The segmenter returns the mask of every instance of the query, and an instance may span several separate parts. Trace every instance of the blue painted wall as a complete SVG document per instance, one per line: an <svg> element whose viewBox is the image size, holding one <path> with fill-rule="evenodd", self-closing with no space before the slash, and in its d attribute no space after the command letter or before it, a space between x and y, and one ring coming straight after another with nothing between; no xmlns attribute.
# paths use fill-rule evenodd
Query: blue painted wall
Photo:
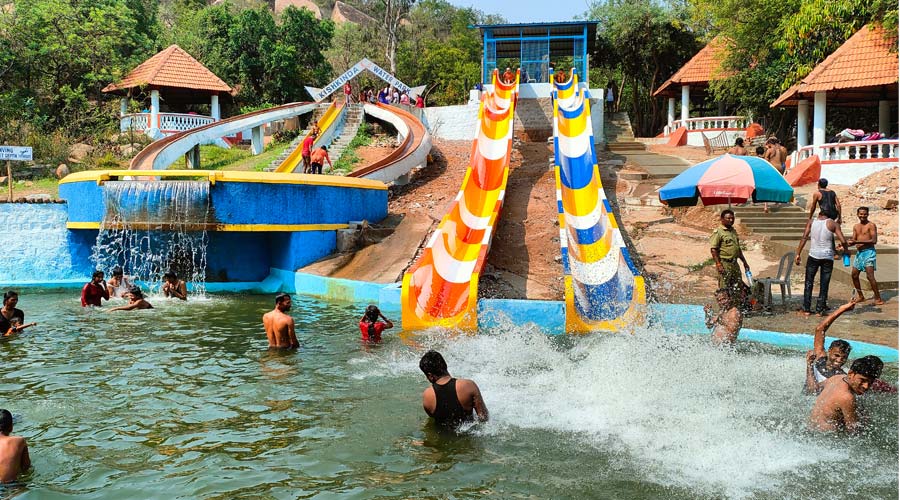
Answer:
<svg viewBox="0 0 900 500"><path fill-rule="evenodd" d="M387 216L388 190L299 184L281 184L250 182L218 182L210 189L214 222L227 224L345 224L350 221L362 220L379 221ZM69 222L101 222L104 212L102 187L93 181L64 183L60 185L60 197L68 201L70 206Z"/></svg>
<svg viewBox="0 0 900 500"><path fill-rule="evenodd" d="M268 276L270 264L270 251L268 237L268 233L236 232L210 232L207 250L207 281L262 281Z"/></svg>
<svg viewBox="0 0 900 500"><path fill-rule="evenodd" d="M92 245L97 233L81 235L71 234L65 227L68 208L63 204L35 204L5 203L0 205L0 240L3 250L3 256L0 260L0 283L57 282L71 280L81 281L90 276L91 268L89 260L90 252L90 245L85 245L84 239L90 239Z"/></svg>

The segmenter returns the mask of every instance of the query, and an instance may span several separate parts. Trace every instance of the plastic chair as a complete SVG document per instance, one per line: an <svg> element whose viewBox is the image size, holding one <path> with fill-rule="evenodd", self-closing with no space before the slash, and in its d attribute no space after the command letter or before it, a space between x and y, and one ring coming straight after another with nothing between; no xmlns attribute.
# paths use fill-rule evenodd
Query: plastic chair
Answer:
<svg viewBox="0 0 900 500"><path fill-rule="evenodd" d="M772 304L772 296L771 287L776 284L779 285L781 293L781 304L785 306L785 294L789 298L791 297L790 282L791 271L794 264L796 253L791 251L783 255L780 259L776 277L770 278L759 278L758 280L763 286L765 290L764 301L764 307L770 308Z"/></svg>

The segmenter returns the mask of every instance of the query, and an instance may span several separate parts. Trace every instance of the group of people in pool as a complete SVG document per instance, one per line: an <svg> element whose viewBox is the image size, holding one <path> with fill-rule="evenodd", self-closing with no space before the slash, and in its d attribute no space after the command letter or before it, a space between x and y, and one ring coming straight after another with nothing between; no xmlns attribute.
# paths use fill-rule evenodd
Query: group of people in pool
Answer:
<svg viewBox="0 0 900 500"><path fill-rule="evenodd" d="M116 266L112 272L112 276L108 282L104 279L106 274L100 270L94 271L91 281L82 287L81 303L83 307L101 307L103 299L108 301L112 298L122 298L128 301L127 304L111 308L107 311L149 309L153 307L145 298L142 289L132 282L130 278L124 275L122 268ZM175 272L169 271L164 274L161 290L164 296L187 301L188 296L186 283L178 278Z"/></svg>
<svg viewBox="0 0 900 500"><path fill-rule="evenodd" d="M861 420L855 399L871 390L882 392L898 393L896 388L879 379L883 368L883 361L875 355L864 356L853 361L848 372L843 369L852 348L848 342L840 339L834 340L826 352L825 347L825 334L836 319L846 312L854 309L858 301L851 300L826 317L815 329L813 350L807 352L806 357L807 370L804 388L807 393L818 395L809 417L810 428L821 431L843 431L854 433L861 429ZM734 344L742 324L742 313L732 300L727 289L721 288L714 293L720 309L715 315L710 305L705 306L706 326L713 329L712 340L715 344Z"/></svg>
<svg viewBox="0 0 900 500"><path fill-rule="evenodd" d="M453 378L449 373L446 362L440 353L428 350L422 357L419 364L421 370L431 385L422 393L422 403L426 414L433 418L437 425L444 428L455 428L464 423L476 420L487 421L489 413L477 385L473 380ZM300 346L296 337L294 319L288 314L292 305L291 295L285 293L278 293L275 298L275 306L273 310L264 314L262 319L270 349L296 349ZM384 316L376 305L369 305L358 323L362 340L368 343L376 343L381 341L384 330L394 328L393 322Z"/></svg>

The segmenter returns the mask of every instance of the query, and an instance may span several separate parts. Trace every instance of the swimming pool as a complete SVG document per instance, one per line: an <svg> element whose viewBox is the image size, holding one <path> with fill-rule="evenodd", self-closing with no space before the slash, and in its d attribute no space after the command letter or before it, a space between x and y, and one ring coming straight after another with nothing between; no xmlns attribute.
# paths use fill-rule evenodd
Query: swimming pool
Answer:
<svg viewBox="0 0 900 500"><path fill-rule="evenodd" d="M805 419L813 399L800 393L804 368L802 353L744 342L735 350L712 349L706 338L645 331L633 336L550 337L508 322L477 336L425 333L411 345L390 334L383 344L366 349L358 342L360 306L295 297L293 313L302 347L298 354L268 353L259 317L272 307L271 296L223 295L185 303L151 298L156 310L116 313L82 310L76 292L21 291L19 306L38 326L15 339L0 342L3 365L0 404L18 416L14 433L27 436L36 472L27 477L21 498L382 498L386 497L523 498L897 498L897 396L866 395L861 404L872 420L871 431L857 439L815 436L805 432ZM419 398L427 383L416 365L424 348L438 348L448 360L452 374L477 380L493 417L490 422L459 437L440 435L427 426ZM896 379L897 365L889 364L886 376Z"/></svg>

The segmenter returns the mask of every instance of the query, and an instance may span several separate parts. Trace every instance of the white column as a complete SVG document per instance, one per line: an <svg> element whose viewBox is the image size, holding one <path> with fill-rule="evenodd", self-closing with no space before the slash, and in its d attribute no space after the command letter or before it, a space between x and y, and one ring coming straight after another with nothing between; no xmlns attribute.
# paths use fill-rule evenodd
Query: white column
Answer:
<svg viewBox="0 0 900 500"><path fill-rule="evenodd" d="M681 111L681 118L685 123L689 119L690 105L690 87L687 85L682 85Z"/></svg>
<svg viewBox="0 0 900 500"><path fill-rule="evenodd" d="M264 137L263 126L259 125L251 129L251 153L254 155L258 155L262 153L264 149Z"/></svg>
<svg viewBox="0 0 900 500"><path fill-rule="evenodd" d="M813 124L813 145L818 146L825 143L826 109L826 92L815 92L814 97Z"/></svg>
<svg viewBox="0 0 900 500"><path fill-rule="evenodd" d="M124 97L120 99L120 117L124 117L127 114L128 110L128 97Z"/></svg>
<svg viewBox="0 0 900 500"><path fill-rule="evenodd" d="M159 95L159 90L151 90L151 99L150 120L149 129L158 129L158 119L160 110Z"/></svg>
<svg viewBox="0 0 900 500"><path fill-rule="evenodd" d="M879 100L879 115L879 131L887 136L889 136L891 132L890 113L890 108L889 101L885 100Z"/></svg>
<svg viewBox="0 0 900 500"><path fill-rule="evenodd" d="M219 101L219 97L216 93L211 96L210 110L211 116L215 121L219 121L221 117L220 110Z"/></svg>
<svg viewBox="0 0 900 500"><path fill-rule="evenodd" d="M808 145L808 138L809 103L807 99L799 99L797 107L797 149Z"/></svg>
<svg viewBox="0 0 900 500"><path fill-rule="evenodd" d="M668 97L668 105L667 124L671 130L675 120L675 97Z"/></svg>

